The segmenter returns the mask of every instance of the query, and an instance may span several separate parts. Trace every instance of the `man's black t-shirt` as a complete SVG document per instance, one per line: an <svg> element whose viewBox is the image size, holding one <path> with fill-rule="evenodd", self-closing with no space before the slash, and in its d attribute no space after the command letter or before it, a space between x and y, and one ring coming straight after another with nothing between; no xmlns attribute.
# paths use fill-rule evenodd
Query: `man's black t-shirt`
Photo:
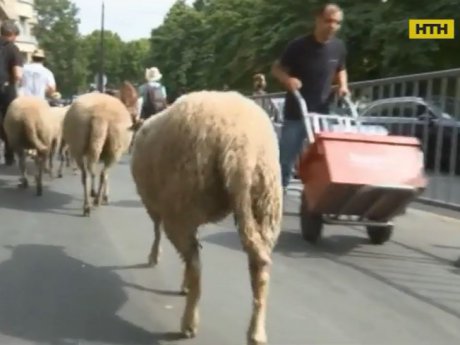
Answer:
<svg viewBox="0 0 460 345"><path fill-rule="evenodd" d="M17 46L12 42L8 41L1 37L0 38L0 48L2 51L4 62L4 68L6 68L6 71L4 71L8 77L10 85L15 83L13 72L13 68L16 66L23 67L23 59L19 50Z"/></svg>
<svg viewBox="0 0 460 345"><path fill-rule="evenodd" d="M298 79L302 82L302 87L299 91L303 96L306 101L309 112L327 113L329 106L328 102L331 90L333 80L337 72L345 68L346 60L346 49L344 43L339 39L335 37L325 43L321 43L316 40L313 35L308 35L297 38L289 43L280 60L281 65L286 69L289 75ZM284 114L285 119L290 120L297 120L302 118L299 105L297 101L291 93L287 92L285 101Z"/></svg>

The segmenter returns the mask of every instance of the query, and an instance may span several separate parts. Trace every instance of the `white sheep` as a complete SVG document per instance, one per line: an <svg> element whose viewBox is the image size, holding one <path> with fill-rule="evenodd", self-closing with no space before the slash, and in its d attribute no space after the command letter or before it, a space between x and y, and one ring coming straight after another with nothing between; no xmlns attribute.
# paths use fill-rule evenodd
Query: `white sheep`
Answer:
<svg viewBox="0 0 460 345"><path fill-rule="evenodd" d="M80 96L73 102L66 114L63 125L63 138L68 146L72 157L77 164L82 174L82 182L84 190L84 196L83 215L89 216L91 207L90 196L95 198L94 202L95 206L108 203L108 170L119 160L130 144L134 129L132 116L125 105L116 97L102 93L89 93ZM100 160L103 164L100 174L100 181L98 190L96 193L95 180L95 167ZM91 190L88 189L87 179L88 172L91 177Z"/></svg>
<svg viewBox="0 0 460 345"><path fill-rule="evenodd" d="M253 101L235 92L201 91L182 96L167 109L147 119L138 131L134 140L131 165L131 172L139 195L154 224L155 237L149 257L150 265L158 262L160 247L160 223L164 228L164 232L185 262L184 279L182 285L183 291L188 294L181 329L185 337L195 337L198 326L198 303L201 293L199 244L197 238L197 227L207 223L220 221L233 212L237 224L242 245L248 256L254 300L252 316L248 332L248 343L253 344L265 344L267 339L265 327L266 305L272 251L280 232L282 212L282 192L277 138L267 114Z"/></svg>
<svg viewBox="0 0 460 345"><path fill-rule="evenodd" d="M52 142L50 150L49 158L48 163L48 168L51 176L53 173L53 167L54 157L57 151L60 159L60 164L58 168L57 176L62 178L63 174L63 168L65 160L70 167L70 160L68 156L67 147L66 143L62 138L63 128L63 124L65 116L71 105L60 107L50 107L50 110L54 119L55 119L54 126Z"/></svg>
<svg viewBox="0 0 460 345"><path fill-rule="evenodd" d="M18 156L21 178L20 187L25 188L29 186L26 169L26 152L35 152L33 156L35 160L37 169L36 174L36 193L38 196L42 195L42 177L46 162L50 149L54 133L55 121L52 116L49 105L44 99L34 96L19 96L9 106L4 119L4 126L5 132L12 148Z"/></svg>

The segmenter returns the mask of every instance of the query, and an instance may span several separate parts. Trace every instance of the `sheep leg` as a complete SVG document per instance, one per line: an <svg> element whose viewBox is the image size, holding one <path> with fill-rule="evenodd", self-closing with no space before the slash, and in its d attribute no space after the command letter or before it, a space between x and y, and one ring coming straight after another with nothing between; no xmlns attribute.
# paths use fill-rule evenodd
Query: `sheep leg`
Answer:
<svg viewBox="0 0 460 345"><path fill-rule="evenodd" d="M53 159L55 154L56 148L56 142L57 141L53 140L50 150L48 154L48 165L45 171L48 172L49 175L52 179L54 176L53 171L54 167L54 163Z"/></svg>
<svg viewBox="0 0 460 345"><path fill-rule="evenodd" d="M158 264L161 252L160 242L161 240L161 222L159 218L155 217L154 222L154 240L152 244L151 250L148 258L148 262L150 266L154 266Z"/></svg>
<svg viewBox="0 0 460 345"><path fill-rule="evenodd" d="M43 174L46 163L46 154L41 153L37 152L37 154L35 157L35 161L36 167L37 169L35 178L36 182L36 194L37 196L41 196L43 191L42 182L43 178Z"/></svg>
<svg viewBox="0 0 460 345"><path fill-rule="evenodd" d="M94 162L88 160L87 165L88 169L90 174L91 182L90 196L97 199L96 184L95 164Z"/></svg>
<svg viewBox="0 0 460 345"><path fill-rule="evenodd" d="M259 259L249 256L249 268L251 280L251 284L253 293L253 306L252 315L248 332L248 345L260 345L267 344L267 337L265 325L266 323L267 299L268 295L268 290L270 275L269 271L270 265L261 263Z"/></svg>
<svg viewBox="0 0 460 345"><path fill-rule="evenodd" d="M97 194L94 203L96 205L101 205L101 204L103 200L103 193L106 198L108 201L108 197L104 194L106 194L106 188L108 177L106 168L104 167L101 171L100 173L99 186Z"/></svg>
<svg viewBox="0 0 460 345"><path fill-rule="evenodd" d="M195 337L198 329L199 319L198 303L201 295L201 266L199 248L199 243L196 237L197 229L186 225L174 223L164 222L164 230L167 236L180 255L185 263L185 268L184 279L189 290L186 299L186 304L181 321L181 331L184 337L189 338Z"/></svg>
<svg viewBox="0 0 460 345"><path fill-rule="evenodd" d="M18 158L19 168L21 176L20 181L18 185L19 188L28 188L29 184L27 176L26 161L26 154L25 150L20 150L17 154Z"/></svg>
<svg viewBox="0 0 460 345"><path fill-rule="evenodd" d="M90 198L90 192L87 179L87 171L83 157L77 157L76 162L81 172L82 183L84 191L83 215L84 216L89 216L90 214L91 209Z"/></svg>
<svg viewBox="0 0 460 345"><path fill-rule="evenodd" d="M109 203L109 180L107 171L106 170L106 175L105 180L102 197L102 204L104 205L108 205Z"/></svg>
<svg viewBox="0 0 460 345"><path fill-rule="evenodd" d="M62 143L59 145L59 149L58 151L60 162L57 175L59 179L63 177L63 173L64 163L65 159L66 159L64 150L64 146Z"/></svg>
<svg viewBox="0 0 460 345"><path fill-rule="evenodd" d="M254 218L252 209L253 201L248 190L237 195L235 205L236 221L242 245L248 256L252 290L253 294L253 306L251 319L247 333L247 343L250 345L262 345L267 343L266 326L266 306L268 293L269 275L269 269L271 265L271 250L261 234L267 229L258 224Z"/></svg>
<svg viewBox="0 0 460 345"><path fill-rule="evenodd" d="M181 324L181 331L186 338L192 338L196 336L199 322L199 317L198 304L201 293L201 266L199 250L199 244L196 238L193 239L186 255L184 255L185 265L184 281L182 285L187 287L188 291L186 299L186 304Z"/></svg>

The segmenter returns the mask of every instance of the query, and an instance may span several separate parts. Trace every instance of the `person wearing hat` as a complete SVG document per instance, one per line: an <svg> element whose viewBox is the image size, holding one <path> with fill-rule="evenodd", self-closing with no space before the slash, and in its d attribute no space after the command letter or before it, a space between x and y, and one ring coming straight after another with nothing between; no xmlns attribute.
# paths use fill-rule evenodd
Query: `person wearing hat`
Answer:
<svg viewBox="0 0 460 345"><path fill-rule="evenodd" d="M21 83L20 94L25 95L37 96L45 99L56 91L56 84L54 75L48 68L44 66L45 54L42 49L36 49L32 55L32 62L27 64L24 66L23 75Z"/></svg>
<svg viewBox="0 0 460 345"><path fill-rule="evenodd" d="M16 98L17 94L16 88L22 76L22 72L23 60L20 52L18 48L14 43L19 33L19 29L13 20L5 20L1 22L0 31L0 113L0 138L4 143L4 157L6 165L10 165L14 164L14 155L9 145L3 126L3 120L10 103Z"/></svg>
<svg viewBox="0 0 460 345"><path fill-rule="evenodd" d="M166 88L160 82L162 75L157 67L152 67L145 70L145 75L146 83L141 86L139 90L140 98L141 98L140 103L140 113L141 118L147 118L152 115L166 108L167 106L167 97Z"/></svg>

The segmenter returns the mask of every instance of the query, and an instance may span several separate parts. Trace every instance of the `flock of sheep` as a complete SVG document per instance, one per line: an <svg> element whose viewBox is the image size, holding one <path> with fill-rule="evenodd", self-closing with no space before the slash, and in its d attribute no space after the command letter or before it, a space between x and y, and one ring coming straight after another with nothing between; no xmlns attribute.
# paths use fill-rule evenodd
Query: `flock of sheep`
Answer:
<svg viewBox="0 0 460 345"><path fill-rule="evenodd" d="M201 271L199 245L197 238L198 227L207 223L218 222L233 213L243 248L247 252L253 297L252 315L247 335L248 344L258 345L267 343L265 323L272 251L280 232L282 215L282 193L278 141L272 124L266 112L252 100L236 92L206 91L193 92L182 96L162 112L142 121L138 115L136 89L126 81L115 96L101 93L90 93L79 96L70 106L53 109L43 100L32 97L19 97L9 106L4 123L5 131L12 146L18 156L21 175L21 186L28 187L25 165L26 152L33 150L37 168L36 178L37 194L42 195L42 175L45 169L53 170L53 156L58 150L61 158L58 175L62 176L63 162L70 157L80 169L84 194L83 214L89 217L92 207L108 202L108 171L128 150L131 155L131 173L139 196L154 225L154 239L149 258L150 265L158 263L162 230L185 262L182 290L186 297L186 304L181 323L181 331L185 337L195 337L199 322L198 304L201 293ZM100 182L96 190L96 165L103 163L99 172ZM92 182L88 186L88 174Z"/></svg>

